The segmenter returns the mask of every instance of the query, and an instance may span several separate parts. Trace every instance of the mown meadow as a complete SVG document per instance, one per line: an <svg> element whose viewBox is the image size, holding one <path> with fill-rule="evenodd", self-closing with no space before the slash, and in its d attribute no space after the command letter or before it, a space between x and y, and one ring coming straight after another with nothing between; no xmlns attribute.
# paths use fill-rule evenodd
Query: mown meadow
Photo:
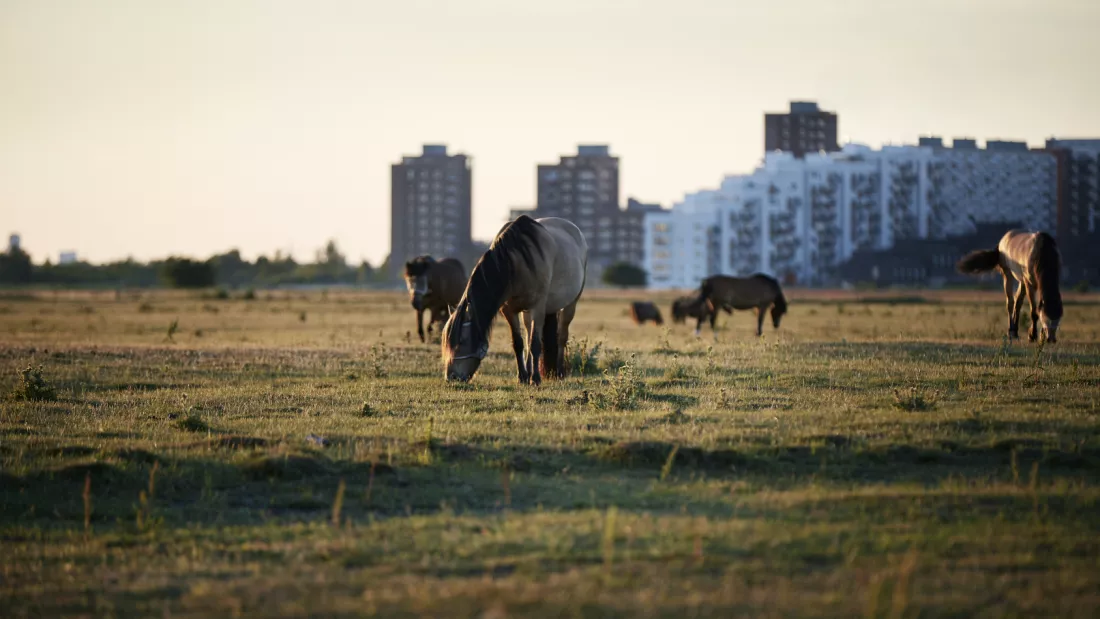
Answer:
<svg viewBox="0 0 1100 619"><path fill-rule="evenodd" d="M510 616L769 617L1094 617L1100 614L1100 295L1069 294L1057 345L1006 341L1003 295L994 292L878 293L790 291L791 308L780 329L755 338L753 316L720 316L718 334L695 338L692 325L635 326L627 316L627 300L655 298L667 317L669 295L592 291L583 297L572 331L573 377L534 388L518 385L507 330L498 324L489 358L470 385L444 384L437 343L420 344L406 297L395 292L260 292L252 294L39 292L0 294L0 612L5 617L114 616Z"/></svg>

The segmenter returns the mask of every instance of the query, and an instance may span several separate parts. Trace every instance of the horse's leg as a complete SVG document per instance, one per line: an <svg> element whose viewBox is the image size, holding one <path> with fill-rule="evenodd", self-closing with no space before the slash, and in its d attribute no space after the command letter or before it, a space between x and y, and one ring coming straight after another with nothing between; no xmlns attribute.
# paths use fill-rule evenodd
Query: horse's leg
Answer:
<svg viewBox="0 0 1100 619"><path fill-rule="evenodd" d="M756 333L758 337L762 336L763 330L763 323L766 315L767 307L757 307L757 331Z"/></svg>
<svg viewBox="0 0 1100 619"><path fill-rule="evenodd" d="M1039 329L1039 314L1035 298L1038 291L1033 291L1031 286L1029 286L1025 283L1021 283L1021 288L1026 290L1028 300L1031 312L1031 324L1028 332L1029 338L1029 342L1034 342L1038 339Z"/></svg>
<svg viewBox="0 0 1100 619"><path fill-rule="evenodd" d="M529 382L529 373L526 366L525 344L521 322L518 313L512 312L507 312L502 309L501 313L505 318L509 326L512 337L513 349L516 357L518 372L518 379L521 384Z"/></svg>
<svg viewBox="0 0 1100 619"><path fill-rule="evenodd" d="M530 380L531 384L537 386L541 385L541 375L539 367L539 363L543 352L542 335L542 330L545 323L545 312L541 309L536 310L532 309L525 314L525 323L529 323L529 354Z"/></svg>
<svg viewBox="0 0 1100 619"><path fill-rule="evenodd" d="M423 326L423 310L417 310L417 322L418 334L421 341L423 344L425 341L425 334Z"/></svg>
<svg viewBox="0 0 1100 619"><path fill-rule="evenodd" d="M534 375L534 371L537 371L537 365L533 365L533 355L532 340L534 331L533 314L529 311L524 311L522 317L524 333L523 334L526 345L525 368L526 378L525 383L529 383Z"/></svg>
<svg viewBox="0 0 1100 619"><path fill-rule="evenodd" d="M695 334L698 337L701 333L702 326L709 316L708 311L707 302L703 301L703 307L699 309ZM712 317L711 322L712 331L714 326Z"/></svg>
<svg viewBox="0 0 1100 619"><path fill-rule="evenodd" d="M1024 294L1023 285L1015 292L1015 297L1012 293L1012 284L1014 280L1008 273L1001 273L1004 277L1004 309L1009 312L1009 340L1020 339L1020 306L1024 299L1023 294Z"/></svg>
<svg viewBox="0 0 1100 619"><path fill-rule="evenodd" d="M559 315L557 348L558 350L558 378L564 378L567 372L566 363L566 357L565 353L569 335L569 327L575 315L576 307L576 301L563 309Z"/></svg>

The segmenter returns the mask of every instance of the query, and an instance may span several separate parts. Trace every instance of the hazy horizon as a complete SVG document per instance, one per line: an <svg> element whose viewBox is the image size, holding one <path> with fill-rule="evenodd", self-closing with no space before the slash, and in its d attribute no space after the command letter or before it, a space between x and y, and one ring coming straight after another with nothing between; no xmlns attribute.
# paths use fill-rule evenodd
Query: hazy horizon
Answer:
<svg viewBox="0 0 1100 619"><path fill-rule="evenodd" d="M187 255L204 258L236 247L247 257L288 251L302 261L333 238L351 261L378 264L389 251L389 166L429 142L473 157L474 238L490 239L512 207L534 205L536 165L575 151L577 143L606 143L621 160L621 196L669 206L686 192L717 185L724 174L749 172L762 156L764 112L785 110L790 100L814 100L839 115L841 138L868 144L914 143L919 135L1025 140L1035 147L1049 137L1100 137L1100 116L1094 111L1100 88L1091 66L1100 53L1100 1L1070 0L1043 3L995 0L903 2L869 0L757 2L560 0L552 5L493 0L374 2L174 2L103 0L97 2L0 0L0 185L1 233L17 232L37 262L71 249L90 261Z"/></svg>

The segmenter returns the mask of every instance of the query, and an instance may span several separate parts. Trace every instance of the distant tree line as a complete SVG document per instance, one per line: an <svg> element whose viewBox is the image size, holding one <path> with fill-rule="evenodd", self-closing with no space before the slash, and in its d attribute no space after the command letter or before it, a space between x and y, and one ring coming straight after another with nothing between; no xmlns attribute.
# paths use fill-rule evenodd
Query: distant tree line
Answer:
<svg viewBox="0 0 1100 619"><path fill-rule="evenodd" d="M96 265L85 262L54 264L47 260L44 264L34 264L29 255L20 248L10 248L0 255L0 285L101 286L199 288L222 286L233 288L312 284L377 284L385 282L385 263L376 269L364 260L359 266L351 266L333 241L329 241L325 248L316 252L315 262L302 264L278 252L272 257L262 256L251 262L242 258L237 249L202 260L174 256L163 260L140 262L131 259Z"/></svg>

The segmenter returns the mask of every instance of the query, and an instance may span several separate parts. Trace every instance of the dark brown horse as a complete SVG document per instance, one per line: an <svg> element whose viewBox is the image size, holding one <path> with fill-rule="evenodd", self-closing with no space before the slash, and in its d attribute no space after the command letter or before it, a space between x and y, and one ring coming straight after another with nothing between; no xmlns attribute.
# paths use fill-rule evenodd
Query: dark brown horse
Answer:
<svg viewBox="0 0 1100 619"><path fill-rule="evenodd" d="M1056 342L1056 333L1063 314L1063 308L1059 286L1061 266L1061 257L1054 238L1046 232L1027 232L1012 230L1003 236L996 249L973 251L958 262L957 268L961 273L972 274L999 271L1002 276L1008 316L1008 333L1010 338L1019 338L1018 323L1024 295L1028 298L1031 311L1031 326L1029 330L1029 341L1035 342L1040 336L1040 324L1043 339L1052 343ZM1014 279L1019 284L1014 295L1012 289Z"/></svg>
<svg viewBox="0 0 1100 619"><path fill-rule="evenodd" d="M405 279L411 302L417 316L417 332L422 342L426 342L422 316L425 310L430 312L428 335L432 333L432 325L437 322L443 323L449 316L449 309L458 303L466 283L465 267L457 260L450 257L439 261L425 254L407 262L405 266Z"/></svg>
<svg viewBox="0 0 1100 619"><path fill-rule="evenodd" d="M504 226L474 268L462 297L444 327L442 356L447 380L470 381L488 352L491 329L495 314L499 311L509 323L520 383L540 384L542 374L552 377L565 377L565 347L576 306L585 284L588 247L583 235L576 225L564 219L549 217L536 220L524 215ZM526 338L520 323L520 313L526 330ZM549 348L544 356L543 346Z"/></svg>
<svg viewBox="0 0 1100 619"><path fill-rule="evenodd" d="M707 312L697 317L696 336L700 333L703 324L707 317L714 332L718 310L722 309L730 313L734 310L757 310L757 336L762 335L763 323L765 315L770 307L773 327L779 329L781 317L787 312L787 303L777 280L764 274L756 274L746 278L717 275L709 277L702 282L699 299L705 303Z"/></svg>
<svg viewBox="0 0 1100 619"><path fill-rule="evenodd" d="M635 301L631 303L631 316L634 322L638 325L643 325L650 321L659 326L663 324L663 318L658 308L654 303L650 302Z"/></svg>
<svg viewBox="0 0 1100 619"><path fill-rule="evenodd" d="M705 301L698 291L693 295L689 296L680 297L673 301L670 312L675 324L684 324L687 318L706 319L709 315L709 310ZM731 313L731 310L727 309L727 313Z"/></svg>

